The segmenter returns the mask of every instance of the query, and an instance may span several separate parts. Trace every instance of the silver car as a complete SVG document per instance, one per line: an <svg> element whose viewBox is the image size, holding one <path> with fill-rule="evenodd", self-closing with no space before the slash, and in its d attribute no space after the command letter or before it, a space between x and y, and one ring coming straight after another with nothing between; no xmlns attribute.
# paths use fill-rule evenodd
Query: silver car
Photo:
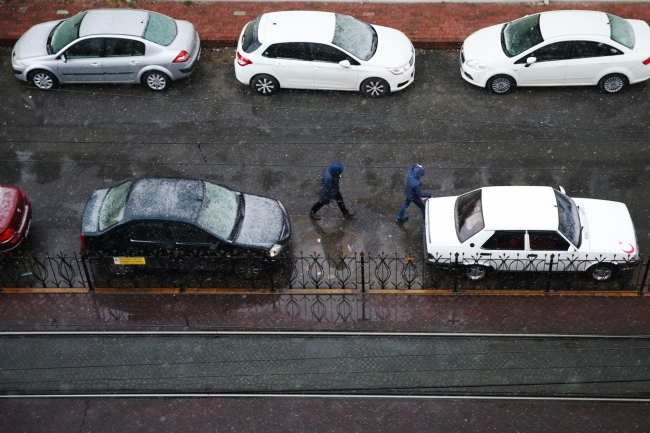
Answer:
<svg viewBox="0 0 650 433"><path fill-rule="evenodd" d="M200 45L199 36L192 24L186 21L172 19L164 15L144 10L112 9L97 9L82 12L66 20L59 20L38 24L27 31L17 42L12 53L12 69L16 78L32 83L41 90L49 90L61 83L141 83L156 91L162 91L169 87L171 81L190 76L197 66L200 58Z"/></svg>

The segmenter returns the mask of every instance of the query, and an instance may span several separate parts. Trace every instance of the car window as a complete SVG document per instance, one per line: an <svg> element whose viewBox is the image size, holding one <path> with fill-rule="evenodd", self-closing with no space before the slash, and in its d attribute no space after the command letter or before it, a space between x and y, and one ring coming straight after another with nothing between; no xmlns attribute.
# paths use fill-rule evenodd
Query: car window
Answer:
<svg viewBox="0 0 650 433"><path fill-rule="evenodd" d="M261 19L261 15L254 20L248 23L243 33L241 42L243 50L247 53L251 53L258 49L261 45L261 44L258 38L258 33L259 23Z"/></svg>
<svg viewBox="0 0 650 433"><path fill-rule="evenodd" d="M90 39L86 39L78 42L66 50L66 56L68 59L87 58L96 58L101 57L103 48L103 38L92 38Z"/></svg>
<svg viewBox="0 0 650 433"><path fill-rule="evenodd" d="M570 245L559 233L550 231L528 231L530 248L531 250L544 251L566 251L569 249Z"/></svg>
<svg viewBox="0 0 650 433"><path fill-rule="evenodd" d="M199 226L218 236L223 239L229 239L238 220L239 206L239 201L236 194L232 191L226 188L205 181L205 190L202 208L196 222Z"/></svg>
<svg viewBox="0 0 650 433"><path fill-rule="evenodd" d="M566 59L567 49L569 45L569 42L557 42L539 48L519 59L516 63L526 63L526 60L531 57L535 57L537 63L544 62L562 60Z"/></svg>
<svg viewBox="0 0 650 433"><path fill-rule="evenodd" d="M284 43L274 44L270 46L264 51L263 56L271 58L288 59L310 61L306 48L306 43Z"/></svg>
<svg viewBox="0 0 650 433"><path fill-rule="evenodd" d="M581 233L582 229L579 214L577 207L572 199L558 191L554 190L557 202L559 222L559 230L575 247L579 248L581 244Z"/></svg>
<svg viewBox="0 0 650 433"><path fill-rule="evenodd" d="M611 39L631 49L633 49L635 45L635 35L634 30L629 22L626 20L611 14L607 14L609 21L611 32Z"/></svg>
<svg viewBox="0 0 650 433"><path fill-rule="evenodd" d="M350 56L336 48L325 44L310 43L309 46L310 51L312 60L318 62L338 63L344 60L348 60L352 65L359 65L359 62L358 62Z"/></svg>
<svg viewBox="0 0 650 433"><path fill-rule="evenodd" d="M106 38L105 47L106 53L106 57L116 57L139 56L143 56L145 53L145 45L143 42L129 39L115 38Z"/></svg>
<svg viewBox="0 0 650 433"><path fill-rule="evenodd" d="M374 55L376 51L378 42L378 37L374 28L370 25L357 20L349 16L339 14L335 14L336 25L332 44L342 48L357 57L366 61L371 59Z"/></svg>
<svg viewBox="0 0 650 433"><path fill-rule="evenodd" d="M484 223L482 209L482 190L477 190L459 197L456 202L455 209L455 218L457 235L460 242L463 243L484 228Z"/></svg>
<svg viewBox="0 0 650 433"><path fill-rule="evenodd" d="M505 54L509 57L514 57L535 46L544 42L539 25L539 14L522 18L506 24L502 27L501 38L502 48Z"/></svg>
<svg viewBox="0 0 650 433"><path fill-rule="evenodd" d="M50 47L51 45L51 53L57 53L67 45L75 40L79 38L79 28L84 17L87 12L86 10L72 17L61 24L56 28L51 40Z"/></svg>
<svg viewBox="0 0 650 433"><path fill-rule="evenodd" d="M176 38L177 30L176 22L171 18L161 14L151 12L149 15L149 20L145 31L143 37L145 39L160 45L167 46Z"/></svg>
<svg viewBox="0 0 650 433"><path fill-rule="evenodd" d="M525 231L496 231L483 245L480 249L491 250L525 250Z"/></svg>
<svg viewBox="0 0 650 433"><path fill-rule="evenodd" d="M615 48L603 43L591 41L575 41L573 45L572 59L599 57L624 54L623 52Z"/></svg>
<svg viewBox="0 0 650 433"><path fill-rule="evenodd" d="M140 222L130 225L128 229L129 239L133 242L160 243L164 243L168 240L168 236L162 221L148 221L146 222Z"/></svg>
<svg viewBox="0 0 650 433"><path fill-rule="evenodd" d="M185 224L172 224L171 229L172 235L176 244L181 245L211 245L216 242L215 238L207 233L193 226Z"/></svg>
<svg viewBox="0 0 650 433"><path fill-rule="evenodd" d="M99 216L99 230L102 231L118 223L123 220L127 197L133 181L128 181L120 185L113 187L106 195L100 209Z"/></svg>

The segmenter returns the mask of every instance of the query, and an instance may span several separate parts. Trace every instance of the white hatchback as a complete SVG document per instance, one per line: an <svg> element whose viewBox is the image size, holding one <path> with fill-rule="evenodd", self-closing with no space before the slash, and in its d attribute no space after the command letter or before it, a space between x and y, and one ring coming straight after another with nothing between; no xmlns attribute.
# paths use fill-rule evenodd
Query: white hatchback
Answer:
<svg viewBox="0 0 650 433"><path fill-rule="evenodd" d="M524 186L484 187L460 196L433 198L426 201L425 228L425 253L429 264L441 266L465 267L470 280L481 280L489 271L586 272L595 281L608 281L616 272L629 270L640 264L640 258L634 226L625 204L611 201L568 197L561 187L559 191L549 187Z"/></svg>
<svg viewBox="0 0 650 433"><path fill-rule="evenodd" d="M638 20L627 20L607 13L594 11L552 11L527 16L509 23L496 25L479 30L466 39L460 53L460 71L462 78L474 85L488 88L497 95L507 93L516 86L546 86L599 85L604 93L617 93L627 85L650 79L650 28L646 22Z"/></svg>
<svg viewBox="0 0 650 433"><path fill-rule="evenodd" d="M363 23L349 16L325 12L299 11L287 11L263 14L245 26L239 38L234 66L237 79L242 83L250 86L257 94L270 95L282 88L314 89L359 91L370 97L382 97L389 93L403 89L410 85L414 79L415 52L410 40L400 31L390 28Z"/></svg>

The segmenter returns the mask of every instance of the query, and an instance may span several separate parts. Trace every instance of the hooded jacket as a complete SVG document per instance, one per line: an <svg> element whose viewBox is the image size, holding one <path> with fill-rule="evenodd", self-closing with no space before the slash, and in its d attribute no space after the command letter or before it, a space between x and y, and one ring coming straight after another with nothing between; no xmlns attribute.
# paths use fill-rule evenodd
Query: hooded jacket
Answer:
<svg viewBox="0 0 650 433"><path fill-rule="evenodd" d="M319 189L319 203L327 204L331 202L339 192L339 180L344 168L342 164L338 162L334 162L323 171L320 188Z"/></svg>
<svg viewBox="0 0 650 433"><path fill-rule="evenodd" d="M417 163L411 165L408 173L406 185L405 192L406 199L411 200L417 200L423 197L433 197L430 193L421 191L422 184L420 178L425 175L425 171L423 168L419 167Z"/></svg>

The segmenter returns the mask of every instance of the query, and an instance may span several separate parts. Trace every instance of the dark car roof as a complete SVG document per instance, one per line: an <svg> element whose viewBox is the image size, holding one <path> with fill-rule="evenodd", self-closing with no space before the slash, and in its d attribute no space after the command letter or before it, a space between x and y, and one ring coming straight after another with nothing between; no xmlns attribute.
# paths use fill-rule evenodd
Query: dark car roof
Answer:
<svg viewBox="0 0 650 433"><path fill-rule="evenodd" d="M204 185L202 181L193 179L159 178L144 178L135 180L132 186L125 209L124 220L145 219L162 219L195 222L201 209L204 195Z"/></svg>

